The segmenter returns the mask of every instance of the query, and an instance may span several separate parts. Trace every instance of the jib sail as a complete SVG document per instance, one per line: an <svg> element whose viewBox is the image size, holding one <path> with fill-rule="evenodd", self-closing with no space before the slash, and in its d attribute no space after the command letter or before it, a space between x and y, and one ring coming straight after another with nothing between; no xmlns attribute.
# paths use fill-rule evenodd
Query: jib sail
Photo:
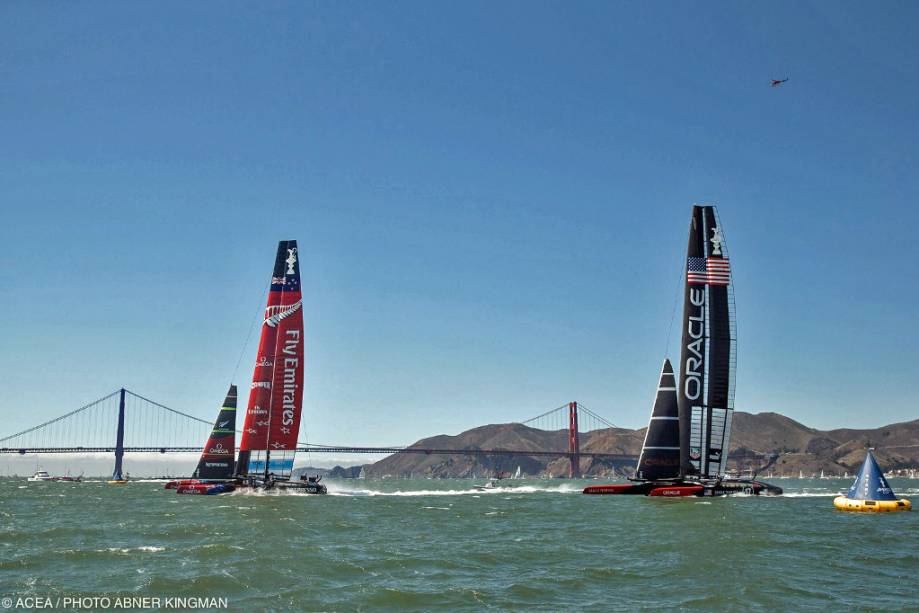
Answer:
<svg viewBox="0 0 919 613"><path fill-rule="evenodd" d="M693 209L688 241L679 386L677 390L679 408L681 473L685 476L715 477L723 474L726 466L733 409L736 355L736 338L730 261L715 207L695 205Z"/></svg>
<svg viewBox="0 0 919 613"><path fill-rule="evenodd" d="M646 433L638 464L637 478L649 480L676 478L680 476L680 442L679 419L675 377L669 358L663 364L649 425Z"/></svg>
<svg viewBox="0 0 919 613"><path fill-rule="evenodd" d="M288 476L292 470L300 423L303 381L303 321L298 248L295 240L279 242L261 334L242 436L238 469L239 474Z"/></svg>
<svg viewBox="0 0 919 613"><path fill-rule="evenodd" d="M228 479L234 475L235 434L236 423L237 391L236 385L230 385L224 402L219 412L212 431L205 445L197 467L193 474L193 478L200 479Z"/></svg>

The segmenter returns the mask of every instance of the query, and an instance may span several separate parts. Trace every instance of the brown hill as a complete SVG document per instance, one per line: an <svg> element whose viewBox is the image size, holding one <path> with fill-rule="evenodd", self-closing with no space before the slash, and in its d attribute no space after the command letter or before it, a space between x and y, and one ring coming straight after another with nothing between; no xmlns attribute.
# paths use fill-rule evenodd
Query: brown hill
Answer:
<svg viewBox="0 0 919 613"><path fill-rule="evenodd" d="M822 431L810 428L778 413L751 414L737 411L733 420L731 451L737 457L748 451L772 457L766 471L792 476L818 474L822 471L829 475L853 472L860 465L867 447L876 447L878 459L886 470L919 467L919 420L894 424L875 429L841 429ZM515 472L518 465L524 474L557 477L568 475L568 458L555 459L530 456L490 456L395 454L365 468L368 476L404 476L463 477L505 475ZM514 423L481 426L454 436L440 435L418 441L411 447L445 449L508 449L528 451L567 450L567 431L545 431ZM638 455L643 441L645 429L634 430L610 428L580 434L580 449L584 451ZM587 475L609 475L616 471L603 460L581 459L581 471ZM731 462L729 468L742 469L751 467Z"/></svg>

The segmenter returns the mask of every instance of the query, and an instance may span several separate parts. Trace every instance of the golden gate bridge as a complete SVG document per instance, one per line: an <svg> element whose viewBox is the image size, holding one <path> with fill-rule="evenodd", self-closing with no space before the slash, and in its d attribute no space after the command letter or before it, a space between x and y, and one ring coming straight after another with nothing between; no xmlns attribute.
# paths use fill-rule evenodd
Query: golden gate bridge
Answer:
<svg viewBox="0 0 919 613"><path fill-rule="evenodd" d="M0 438L0 454L57 454L114 453L116 466L120 466L125 453L159 453L200 452L212 429L214 422L172 408L122 388L60 416L16 433ZM581 433L607 429L619 430L616 426L576 401L569 403L516 423L533 429L559 433L565 436L554 437L561 443L558 449L518 449L469 447L454 449L417 446L363 446L298 443L297 452L352 454L403 454L552 457L569 459L569 478L581 477L581 458L588 458L612 467L636 466L637 455L580 450Z"/></svg>

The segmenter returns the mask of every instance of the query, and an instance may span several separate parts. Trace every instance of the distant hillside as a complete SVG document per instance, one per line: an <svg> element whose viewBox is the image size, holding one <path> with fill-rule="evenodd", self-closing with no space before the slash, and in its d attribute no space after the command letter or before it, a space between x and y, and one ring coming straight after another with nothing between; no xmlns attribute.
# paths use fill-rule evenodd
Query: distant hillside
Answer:
<svg viewBox="0 0 919 613"><path fill-rule="evenodd" d="M742 446L759 451L780 454L773 470L779 474L798 475L801 471L805 474L816 474L822 471L831 475L853 472L864 459L866 447L875 447L877 458L886 471L919 467L919 420L892 424L875 429L839 429L824 431L808 428L788 418L775 413L766 413L755 415L738 413L735 419L735 434L732 444L732 449ZM737 427L737 423L742 420L746 421L742 428Z"/></svg>
<svg viewBox="0 0 919 613"><path fill-rule="evenodd" d="M822 470L829 475L853 472L864 458L865 449L870 446L877 447L876 456L886 470L919 467L919 420L894 424L871 430L840 429L828 431L814 430L778 413L755 413L735 412L731 445L731 452L748 450L763 454L778 454L768 471L791 476L817 474ZM514 473L519 465L523 474L555 477L567 476L568 458L550 459L530 456L500 457L445 455L395 454L366 467L366 475L373 477L391 476L480 477ZM420 440L411 446L420 448L475 449L567 450L567 431L542 431L516 423L481 426L454 436L440 435ZM585 451L639 455L646 429L635 430L611 428L580 434L580 449ZM601 460L581 459L581 471L587 475L611 475L617 471ZM746 468L729 461L729 469ZM624 472L630 475L633 469Z"/></svg>
<svg viewBox="0 0 919 613"><path fill-rule="evenodd" d="M310 466L294 468L291 473L291 478L295 480L299 479L301 475L312 476L316 475L324 477L337 478L358 478L362 465L348 467L336 466L330 469L324 468L318 468Z"/></svg>

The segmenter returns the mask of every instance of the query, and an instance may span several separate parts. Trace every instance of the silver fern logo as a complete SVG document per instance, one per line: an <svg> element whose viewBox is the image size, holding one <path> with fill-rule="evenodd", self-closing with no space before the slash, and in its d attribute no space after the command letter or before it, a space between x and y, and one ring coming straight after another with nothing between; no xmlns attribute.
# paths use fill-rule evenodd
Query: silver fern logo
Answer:
<svg viewBox="0 0 919 613"><path fill-rule="evenodd" d="M302 299L290 305L276 306L269 306L266 310L266 318L263 324L273 328L276 327L279 322L293 314L300 309L302 303Z"/></svg>

